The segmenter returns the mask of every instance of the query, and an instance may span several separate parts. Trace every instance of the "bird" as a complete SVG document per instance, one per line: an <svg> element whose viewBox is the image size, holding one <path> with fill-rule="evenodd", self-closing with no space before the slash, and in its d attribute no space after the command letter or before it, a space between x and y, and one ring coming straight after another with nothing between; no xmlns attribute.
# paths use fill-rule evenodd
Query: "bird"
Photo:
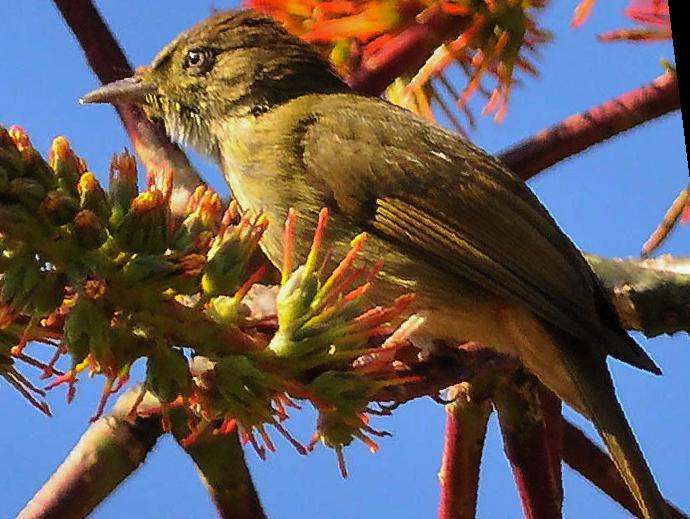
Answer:
<svg viewBox="0 0 690 519"><path fill-rule="evenodd" d="M594 424L645 518L666 518L666 505L616 396L606 357L610 356L651 373L661 374L655 363L623 329L598 280L580 252L525 183L497 159L465 139L380 98L355 93L318 52L268 16L249 10L218 11L177 37L132 76L100 87L81 98L83 103L137 102L151 119L160 119L172 140L196 150L218 164L241 209L262 209L271 221L281 221L292 207L307 222L315 225L321 208L329 208L329 235L335 253L346 250L352 238L364 230L370 237L363 254L369 260L383 259L383 266L370 298L379 305L412 291L425 322L419 335L462 341L475 341L515 357L547 387ZM282 229L269 225L259 245L274 265L281 264ZM301 225L295 237L295 251L307 252L310 241L309 225Z"/></svg>

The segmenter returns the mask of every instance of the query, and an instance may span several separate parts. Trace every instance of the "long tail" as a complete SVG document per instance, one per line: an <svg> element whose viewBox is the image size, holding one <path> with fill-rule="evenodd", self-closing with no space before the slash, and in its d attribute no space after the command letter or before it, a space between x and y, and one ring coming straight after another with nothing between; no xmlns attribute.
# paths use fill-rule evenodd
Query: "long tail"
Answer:
<svg viewBox="0 0 690 519"><path fill-rule="evenodd" d="M645 519L663 519L668 517L667 506L663 498L616 396L614 386L603 355L593 352L594 349L558 334L559 342L563 349L565 364L577 388L583 404L603 439L616 466L635 499Z"/></svg>

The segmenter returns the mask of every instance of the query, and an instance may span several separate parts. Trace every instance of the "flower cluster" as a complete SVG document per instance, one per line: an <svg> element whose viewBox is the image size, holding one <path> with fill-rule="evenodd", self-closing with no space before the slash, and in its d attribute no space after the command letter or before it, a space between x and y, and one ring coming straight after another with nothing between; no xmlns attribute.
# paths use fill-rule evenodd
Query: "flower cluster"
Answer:
<svg viewBox="0 0 690 519"><path fill-rule="evenodd" d="M390 100L403 105L429 118L433 118L432 105L436 105L459 128L459 121L445 99L452 98L467 116L470 124L475 124L466 104L477 91L488 98L484 113L495 113L497 121L505 116L515 68L531 74L537 73L528 56L549 39L549 34L538 26L534 15L546 5L547 0L440 0L429 2L413 2L398 0L299 0L287 2L280 0L248 0L245 5L268 13L285 24L289 30L321 48L345 77L353 78L396 60L396 54L407 52L407 67L389 87L386 93ZM446 77L446 73L453 64L466 74L467 83L457 90ZM418 56L413 47L423 48L428 40L435 42L427 54ZM493 84L489 87L484 83L488 77Z"/></svg>
<svg viewBox="0 0 690 519"><path fill-rule="evenodd" d="M309 400L320 413L314 437L337 451L343 473L342 449L356 438L375 448L370 435L382 434L368 426L369 404L383 388L411 380L399 374L395 355L421 320L413 316L395 332L391 325L413 300L412 295L399 298L390 308L369 308L364 299L381 265L368 269L356 263L367 236L356 237L348 254L333 272L327 272L324 260L317 269L327 225L328 211L322 211L309 256L304 265L293 266L295 212L288 215L280 287L262 290L276 310L260 316L250 308L259 282L270 270L257 248L268 221L263 214L240 213L235 203L224 204L216 193L205 187L197 189L183 215L177 216L170 211L172 184L169 176L160 187L150 178L145 190L138 190L135 159L126 152L113 158L108 189L104 189L63 137L54 140L46 163L20 128L0 128L0 375L42 411L49 413L43 393L18 371L15 364L23 362L41 368L43 377L52 379L46 389L67 385L68 401L75 397L76 382L83 372L105 376L103 394L94 418L101 416L109 396L128 382L130 368L137 359L146 359L146 378L142 389L158 397L164 427L170 428L168 416L171 406L182 406L189 416L190 442L209 426L224 434L237 427L243 439L253 445L261 457L274 448L266 428L273 427L303 453L308 450L284 428L288 407L298 407L296 400ZM30 342L55 349L51 359L45 363L25 353ZM69 356L70 364L64 372L55 368L62 356Z"/></svg>

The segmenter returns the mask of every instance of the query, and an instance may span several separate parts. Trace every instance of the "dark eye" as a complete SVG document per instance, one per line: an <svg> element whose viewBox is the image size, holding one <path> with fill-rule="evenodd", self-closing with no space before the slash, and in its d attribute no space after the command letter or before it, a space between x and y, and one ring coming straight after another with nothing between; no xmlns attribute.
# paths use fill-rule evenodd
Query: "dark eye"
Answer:
<svg viewBox="0 0 690 519"><path fill-rule="evenodd" d="M192 49L187 52L183 66L189 73L197 75L203 74L209 71L213 64L213 54L209 51L205 49Z"/></svg>

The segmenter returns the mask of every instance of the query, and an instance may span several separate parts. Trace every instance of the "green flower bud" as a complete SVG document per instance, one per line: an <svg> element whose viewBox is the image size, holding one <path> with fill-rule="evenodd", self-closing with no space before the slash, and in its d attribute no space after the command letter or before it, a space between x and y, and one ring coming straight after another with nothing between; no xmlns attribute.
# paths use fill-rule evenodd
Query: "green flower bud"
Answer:
<svg viewBox="0 0 690 519"><path fill-rule="evenodd" d="M149 357L147 363L146 384L153 394L163 403L170 403L180 396L186 397L190 395L193 387L193 383L187 359L179 349L162 347Z"/></svg>
<svg viewBox="0 0 690 519"><path fill-rule="evenodd" d="M221 294L230 294L237 290L244 280L247 267L248 258L242 243L239 239L233 237L225 241L219 246L211 250L208 255L209 259L206 265L202 279L202 286L204 293L210 296L215 296Z"/></svg>
<svg viewBox="0 0 690 519"><path fill-rule="evenodd" d="M49 191L43 200L42 207L45 213L51 222L58 226L65 225L74 219L79 210L79 204L75 198L61 191Z"/></svg>
<svg viewBox="0 0 690 519"><path fill-rule="evenodd" d="M85 359L89 353L94 353L97 357L102 358L102 353L108 349L110 344L110 332L109 320L102 309L91 299L82 295L78 297L66 318L64 326L64 336L68 351L72 358L73 365L77 365Z"/></svg>
<svg viewBox="0 0 690 519"><path fill-rule="evenodd" d="M87 209L79 211L70 225L71 234L77 243L86 250L91 250L96 249L102 246L108 238L108 233L103 223L94 213Z"/></svg>
<svg viewBox="0 0 690 519"><path fill-rule="evenodd" d="M11 179L4 195L11 200L19 203L31 211L38 209L46 193L45 188L36 180L25 177L20 177Z"/></svg>
<svg viewBox="0 0 690 519"><path fill-rule="evenodd" d="M206 312L209 317L214 321L219 324L226 326L236 325L240 319L247 316L248 311L245 306L241 305L237 298L226 296L219 296L211 299L208 304Z"/></svg>
<svg viewBox="0 0 690 519"><path fill-rule="evenodd" d="M32 147L26 147L21 150L20 154L25 166L24 171L24 176L31 178L37 181L47 190L54 189L56 185L56 179L53 170L38 152Z"/></svg>
<svg viewBox="0 0 690 519"><path fill-rule="evenodd" d="M138 193L136 162L134 157L126 151L121 154L113 156L110 167L109 184L109 196L112 207L111 223L117 225L128 211L132 202Z"/></svg>
<svg viewBox="0 0 690 519"><path fill-rule="evenodd" d="M158 255L136 254L123 266L122 271L124 280L132 284L142 282L151 283L165 278L171 275L175 270L175 264L168 258Z"/></svg>
<svg viewBox="0 0 690 519"><path fill-rule="evenodd" d="M96 178L91 172L86 172L81 175L77 187L79 198L81 208L90 210L104 222L108 222L111 215L111 208L110 203L105 192Z"/></svg>
<svg viewBox="0 0 690 519"><path fill-rule="evenodd" d="M115 235L118 244L126 251L134 253L160 254L166 251L170 244L170 224L171 218L168 198L159 190L153 189L140 194L132 201L130 209L124 216L117 228Z"/></svg>
<svg viewBox="0 0 690 519"><path fill-rule="evenodd" d="M51 145L49 156L49 163L54 172L57 179L58 188L71 195L77 197L77 181L84 168L83 164L71 148L69 143L66 138L59 136L54 139Z"/></svg>
<svg viewBox="0 0 690 519"><path fill-rule="evenodd" d="M360 375L350 372L328 371L319 375L308 387L317 400L325 404L320 407L316 435L327 446L336 450L342 474L346 474L345 464L342 454L342 449L350 444L356 438L365 443L373 453L379 447L365 432L379 436L388 435L370 428L365 414L370 397L375 393L376 387L372 380Z"/></svg>
<svg viewBox="0 0 690 519"><path fill-rule="evenodd" d="M40 267L35 258L29 255L18 255L12 257L8 267L3 274L3 280L0 292L0 298L7 302L11 302L17 309L21 309L27 303L31 293L40 281L41 277Z"/></svg>
<svg viewBox="0 0 690 519"><path fill-rule="evenodd" d="M64 298L66 281L63 275L57 272L52 271L43 275L32 294L30 303L35 315L40 316L48 315L58 308L62 303Z"/></svg>
<svg viewBox="0 0 690 519"><path fill-rule="evenodd" d="M177 250L187 250L195 245L196 241L203 233L207 234L215 229L219 221L219 216L222 208L222 204L219 195L209 188L205 186L198 186L194 192L188 204L186 216L176 231L173 240L173 247Z"/></svg>
<svg viewBox="0 0 690 519"><path fill-rule="evenodd" d="M271 405L271 396L274 390L271 386L271 379L254 365L252 361L245 356L237 355L225 356L214 365L215 382L214 387L222 397L222 402L217 403L224 408L216 410L234 418L247 430L275 421L274 411Z"/></svg>

